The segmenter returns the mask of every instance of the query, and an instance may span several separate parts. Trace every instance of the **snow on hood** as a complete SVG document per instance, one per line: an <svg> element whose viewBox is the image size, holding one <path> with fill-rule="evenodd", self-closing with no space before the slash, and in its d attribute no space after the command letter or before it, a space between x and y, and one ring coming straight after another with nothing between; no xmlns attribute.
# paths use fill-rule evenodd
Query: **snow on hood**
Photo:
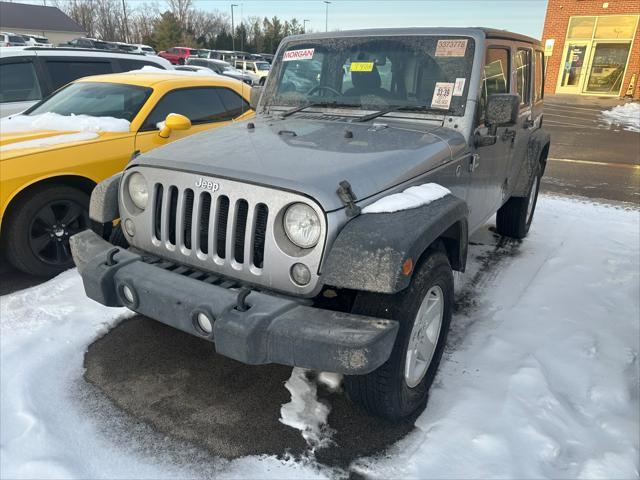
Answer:
<svg viewBox="0 0 640 480"><path fill-rule="evenodd" d="M7 133L46 130L73 132L129 132L130 128L130 122L126 120L112 117L101 117L85 115L76 115L72 114L67 116L49 112L48 113L33 115L17 115L0 119L0 132L3 134Z"/></svg>
<svg viewBox="0 0 640 480"><path fill-rule="evenodd" d="M365 207L361 212L366 214L381 213L389 213L416 208L421 206L426 205L451 193L450 190L436 183L428 183L422 185L410 187L402 192L386 196Z"/></svg>
<svg viewBox="0 0 640 480"><path fill-rule="evenodd" d="M603 111L601 114L603 118L609 125L613 124L622 126L626 130L634 132L640 132L640 103L636 102L626 103L627 104L617 106L609 110Z"/></svg>
<svg viewBox="0 0 640 480"><path fill-rule="evenodd" d="M49 136L30 140L15 142L0 146L0 152L3 153L11 150L22 149L39 148L57 145L59 144L77 142L96 139L100 136L96 133L90 132L77 132L79 133L64 134Z"/></svg>
<svg viewBox="0 0 640 480"><path fill-rule="evenodd" d="M124 74L166 74L188 76L217 76L216 73L209 69L200 69L193 71L172 69L170 70L161 69L156 67L149 66L145 66L140 69L124 72Z"/></svg>

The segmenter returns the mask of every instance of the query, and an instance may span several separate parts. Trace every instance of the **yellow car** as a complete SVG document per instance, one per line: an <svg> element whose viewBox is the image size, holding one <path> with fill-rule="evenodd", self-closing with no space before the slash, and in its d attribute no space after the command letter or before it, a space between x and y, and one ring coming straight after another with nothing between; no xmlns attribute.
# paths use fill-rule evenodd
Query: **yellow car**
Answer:
<svg viewBox="0 0 640 480"><path fill-rule="evenodd" d="M181 72L143 71L87 77L71 83L22 114L0 120L0 232L6 257L17 268L28 273L40 275L53 275L73 265L68 240L70 236L91 226L88 211L90 194L96 183L123 169L132 156L201 131L252 117L254 113L250 108L250 88L241 82L221 76Z"/></svg>

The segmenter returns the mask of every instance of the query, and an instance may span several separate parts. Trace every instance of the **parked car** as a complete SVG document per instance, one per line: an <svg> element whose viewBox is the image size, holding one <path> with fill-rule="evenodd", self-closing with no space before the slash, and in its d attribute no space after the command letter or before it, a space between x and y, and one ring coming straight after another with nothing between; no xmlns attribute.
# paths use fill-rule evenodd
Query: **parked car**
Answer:
<svg viewBox="0 0 640 480"><path fill-rule="evenodd" d="M258 54L266 61L270 64L272 63L274 56L273 54L262 53Z"/></svg>
<svg viewBox="0 0 640 480"><path fill-rule="evenodd" d="M151 46L143 44L134 44L133 46L137 48L132 52L137 53L141 53L147 55L157 55L156 52Z"/></svg>
<svg viewBox="0 0 640 480"><path fill-rule="evenodd" d="M243 82L250 85L259 85L259 77L248 72L243 72L235 68L229 63L219 60L204 58L189 57L187 60L187 66L196 66L202 68L207 68L218 74L227 76Z"/></svg>
<svg viewBox="0 0 640 480"><path fill-rule="evenodd" d="M249 118L254 115L249 106L249 89L243 89L241 83L216 75L187 75L168 72L160 73L145 70L137 72L93 76L77 80L21 115L0 120L0 158L2 162L2 176L0 186L0 230L6 258L18 269L35 275L52 275L72 266L68 240L70 235L90 226L88 211L89 195L96 183L123 169L132 156L203 131L217 128L236 120Z"/></svg>
<svg viewBox="0 0 640 480"><path fill-rule="evenodd" d="M24 39L21 35L12 33L4 32L0 32L0 47L23 46L27 45Z"/></svg>
<svg viewBox="0 0 640 480"><path fill-rule="evenodd" d="M472 28L405 28L311 34L283 39L261 97L257 118L151 151L133 159L124 172L100 183L91 198L93 220L105 223L120 217L130 249L115 247L88 230L71 238L71 248L88 296L107 306L123 306L213 343L218 353L248 364L276 363L343 374L347 396L371 413L395 420L410 415L424 406L445 346L454 304L454 271L465 271L469 236L495 214L497 233L519 239L525 237L531 225L549 148L549 135L542 129L544 50L538 40L500 30ZM288 70L315 85L298 90L283 78ZM494 71L495 61L501 63L502 80L485 83L485 68ZM309 68L296 68L307 61L321 64L319 78L308 78Z"/></svg>
<svg viewBox="0 0 640 480"><path fill-rule="evenodd" d="M45 47L53 47L53 45L48 38L40 36L30 35L32 34L20 34L24 40L26 46Z"/></svg>
<svg viewBox="0 0 640 480"><path fill-rule="evenodd" d="M234 61L234 65L238 70L252 74L258 76L258 85L264 85L265 82L270 70L270 64L265 61L257 61L239 60Z"/></svg>
<svg viewBox="0 0 640 480"><path fill-rule="evenodd" d="M78 78L89 75L120 72L139 69L145 66L152 66L163 69L171 68L171 64L162 58L102 51L74 49L29 47L5 49L0 50L0 118L23 111L49 95L57 89Z"/></svg>
<svg viewBox="0 0 640 480"><path fill-rule="evenodd" d="M197 56L197 51L198 50L184 47L174 47L164 51L162 51L157 54L159 56L166 59L175 65L184 65L187 59L191 56Z"/></svg>
<svg viewBox="0 0 640 480"><path fill-rule="evenodd" d="M93 38L83 37L79 37L74 39L73 39L68 42L59 44L60 47L79 48L93 49L104 50L114 50L118 48L114 43L101 40Z"/></svg>

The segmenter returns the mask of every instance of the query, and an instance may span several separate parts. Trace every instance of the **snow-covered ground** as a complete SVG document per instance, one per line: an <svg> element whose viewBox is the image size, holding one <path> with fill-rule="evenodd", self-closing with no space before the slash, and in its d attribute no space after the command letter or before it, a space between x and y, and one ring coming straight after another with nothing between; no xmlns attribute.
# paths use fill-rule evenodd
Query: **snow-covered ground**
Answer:
<svg viewBox="0 0 640 480"><path fill-rule="evenodd" d="M458 278L459 311L455 314L449 344L425 412L416 420L416 429L382 457L357 459L351 468L374 478L638 478L639 463L640 237L640 212L636 209L600 205L577 200L541 197L532 231L526 240L513 249L514 255L503 255L488 230L474 240L468 272ZM109 421L83 404L83 355L89 343L129 314L125 310L105 308L85 299L77 272L71 270L46 284L0 298L0 362L1 386L0 478L161 478L209 475L219 478L314 478L330 476L336 472L314 465L312 455L304 461L289 458L247 457L229 462L222 459L198 460L198 464L170 460L160 452L145 456L128 447L126 439L108 436L103 424ZM341 425L325 425L329 406L318 404L314 382L296 368L286 385L293 399L282 407L282 421L302 430L311 445L320 448ZM335 378L323 374L318 381L335 384Z"/></svg>
<svg viewBox="0 0 640 480"><path fill-rule="evenodd" d="M611 109L602 112L602 116L606 123L621 126L626 130L634 132L640 132L640 103L636 102L632 102L622 105L616 106Z"/></svg>

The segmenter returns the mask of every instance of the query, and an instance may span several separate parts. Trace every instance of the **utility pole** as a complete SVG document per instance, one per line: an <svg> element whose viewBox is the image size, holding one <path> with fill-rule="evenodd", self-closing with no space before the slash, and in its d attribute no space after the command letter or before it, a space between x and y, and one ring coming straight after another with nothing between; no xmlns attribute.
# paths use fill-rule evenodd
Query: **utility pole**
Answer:
<svg viewBox="0 0 640 480"><path fill-rule="evenodd" d="M333 3L332 2L328 0L323 0L323 3L325 3L325 32L329 31L328 30L328 10L329 4Z"/></svg>
<svg viewBox="0 0 640 480"><path fill-rule="evenodd" d="M232 50L236 51L235 50L235 36L234 17L234 7L235 7L239 6L236 4L231 4L231 13L232 33L231 31L232 39Z"/></svg>
<svg viewBox="0 0 640 480"><path fill-rule="evenodd" d="M310 21L311 20L305 19L303 21L303 33L306 33L306 23Z"/></svg>
<svg viewBox="0 0 640 480"><path fill-rule="evenodd" d="M124 17L124 33L125 37L124 40L126 44L129 40L128 22L127 15L126 4L126 0L122 0L123 13Z"/></svg>

